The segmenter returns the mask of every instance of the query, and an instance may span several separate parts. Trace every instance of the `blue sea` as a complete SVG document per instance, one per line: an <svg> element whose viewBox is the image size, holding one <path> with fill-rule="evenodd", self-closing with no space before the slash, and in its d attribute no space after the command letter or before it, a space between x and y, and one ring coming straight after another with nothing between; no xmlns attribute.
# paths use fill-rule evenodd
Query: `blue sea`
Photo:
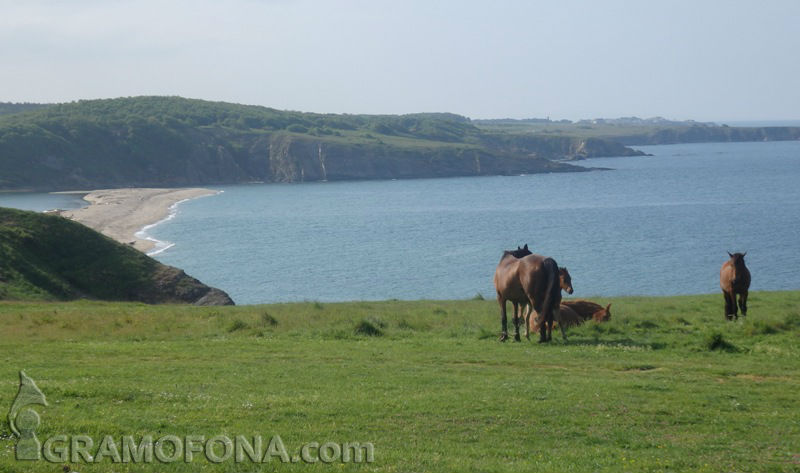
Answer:
<svg viewBox="0 0 800 473"><path fill-rule="evenodd" d="M290 184L262 184L214 187L224 193L179 204L176 217L149 230L151 237L175 244L155 257L229 293L238 304L312 300L325 301L403 299L460 299L480 295L494 299L492 277L503 250L527 243L536 252L553 257L572 274L576 297L718 293L718 271L728 252L747 252L746 261L753 275L752 290L800 289L800 142L690 144L637 147L654 156L593 159L580 162L582 166L612 168L606 171L494 177ZM7 199L21 196L1 195L0 205L9 205Z"/></svg>

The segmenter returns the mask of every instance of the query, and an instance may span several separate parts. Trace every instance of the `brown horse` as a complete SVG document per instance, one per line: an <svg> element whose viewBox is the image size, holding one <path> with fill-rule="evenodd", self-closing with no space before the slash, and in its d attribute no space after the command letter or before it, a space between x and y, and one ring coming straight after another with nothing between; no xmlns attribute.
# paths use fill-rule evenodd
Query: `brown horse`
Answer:
<svg viewBox="0 0 800 473"><path fill-rule="evenodd" d="M741 310L742 316L746 316L748 292L751 280L751 276L749 271L745 265L744 257L747 253L736 253L732 254L728 252L730 259L724 262L720 270L720 286L723 292L725 303L725 316L727 320L731 320L738 319L736 295L738 294L738 306Z"/></svg>
<svg viewBox="0 0 800 473"><path fill-rule="evenodd" d="M517 305L529 303L538 314L543 314L545 323L540 331L540 342L549 341L553 323L558 314L561 297L561 290L557 282L559 278L559 269L557 263L551 258L533 254L518 259L506 251L497 267L494 279L498 302L501 307L501 323L502 329L500 340L504 341L508 338L507 325L506 302L511 301ZM516 324L515 340L519 340L519 325Z"/></svg>
<svg viewBox="0 0 800 473"><path fill-rule="evenodd" d="M567 340L565 330L568 327L582 325L586 320L591 319L597 322L605 322L611 319L610 304L604 308L597 304L588 301L578 300L567 301L563 300L560 307L559 317L556 321L562 333L563 340ZM530 330L535 332L540 329L541 320L538 318L529 323Z"/></svg>
<svg viewBox="0 0 800 473"><path fill-rule="evenodd" d="M563 339L566 340L567 338L564 330L568 327L581 325L585 320L577 311L573 310L570 306L566 305L562 302L557 320L555 321L561 331ZM529 320L529 328L534 332L541 329L542 322L541 318L534 318L533 320Z"/></svg>
<svg viewBox="0 0 800 473"><path fill-rule="evenodd" d="M516 329L515 340L520 342L519 327L522 309L527 302L527 299L521 287L519 287L509 280L504 283L504 290L507 296L501 304L502 328L502 333L500 337L500 341L504 341L508 338L507 329L506 301L511 301L513 308L513 323ZM511 267L515 267L519 258L532 254L526 243L523 247L519 247L515 250L510 250L504 251L495 273L494 282L496 289L498 288L499 278L503 277L502 275L508 273ZM500 301L499 294L498 301Z"/></svg>
<svg viewBox="0 0 800 473"><path fill-rule="evenodd" d="M561 289L571 295L574 291L570 274L566 267L559 267L559 284ZM526 304L524 308L525 309L524 320L526 328L526 332L525 336L529 339L529 335L530 331L535 331L539 330L540 324L539 315L536 313L536 322L535 324L531 324L530 319L532 310L530 304ZM535 325L536 329L531 329L532 325ZM524 319L521 317L520 322ZM564 336L563 330L561 335Z"/></svg>
<svg viewBox="0 0 800 473"><path fill-rule="evenodd" d="M598 322L606 321L610 320L611 315L610 310L611 303L604 308L602 305L586 300L564 300L561 305L566 305L574 310L585 320L592 319Z"/></svg>

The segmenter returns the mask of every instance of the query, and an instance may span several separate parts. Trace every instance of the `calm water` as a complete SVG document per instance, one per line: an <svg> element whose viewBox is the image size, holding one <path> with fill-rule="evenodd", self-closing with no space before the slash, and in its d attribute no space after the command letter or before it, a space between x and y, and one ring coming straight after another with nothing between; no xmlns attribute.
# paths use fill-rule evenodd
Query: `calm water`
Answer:
<svg viewBox="0 0 800 473"><path fill-rule="evenodd" d="M800 142L697 144L641 147L653 157L593 159L583 164L595 167L614 167L614 171L523 176L222 187L224 194L181 204L177 218L151 230L153 236L176 244L156 257L230 293L237 303L313 300L399 299L493 297L492 275L503 250L527 242L534 251L551 256L571 270L576 296L692 294L718 292L718 270L728 251L748 251L747 261L754 275L752 289L800 289Z"/></svg>
<svg viewBox="0 0 800 473"><path fill-rule="evenodd" d="M36 211L44 211L58 208L67 210L80 208L89 204L82 199L82 194L59 194L37 193L0 193L0 206Z"/></svg>
<svg viewBox="0 0 800 473"><path fill-rule="evenodd" d="M176 244L155 257L183 269L207 283L225 289L238 304L309 300L329 301L375 299L470 298L478 293L493 299L492 275L503 249L528 243L534 251L553 257L571 270L576 297L627 295L662 295L718 292L718 270L728 251L746 251L755 290L800 289L800 142L696 144L641 147L653 157L612 158L584 161L585 166L610 167L615 171L523 176L220 187L225 193L180 204L177 217L150 230L153 237ZM7 199L23 199L22 195L0 195L0 205L15 205ZM38 210L61 205L49 203Z"/></svg>

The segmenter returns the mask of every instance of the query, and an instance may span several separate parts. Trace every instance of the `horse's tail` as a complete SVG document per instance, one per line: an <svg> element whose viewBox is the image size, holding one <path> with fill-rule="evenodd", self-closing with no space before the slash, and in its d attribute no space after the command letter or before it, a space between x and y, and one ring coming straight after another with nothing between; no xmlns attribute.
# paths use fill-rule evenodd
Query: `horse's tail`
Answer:
<svg viewBox="0 0 800 473"><path fill-rule="evenodd" d="M560 303L559 297L560 293L559 270L557 263L551 258L546 258L543 263L543 265L547 271L548 279L545 297L542 307L542 311L545 318L544 321L551 329L553 324L553 309L554 305Z"/></svg>

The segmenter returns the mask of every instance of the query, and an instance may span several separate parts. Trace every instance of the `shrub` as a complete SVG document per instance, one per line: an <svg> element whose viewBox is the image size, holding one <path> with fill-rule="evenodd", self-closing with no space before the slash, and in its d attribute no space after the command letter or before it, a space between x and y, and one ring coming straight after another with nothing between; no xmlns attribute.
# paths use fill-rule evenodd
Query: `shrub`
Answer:
<svg viewBox="0 0 800 473"><path fill-rule="evenodd" d="M708 335L705 340L705 346L708 350L713 351L717 350L722 351L734 352L739 350L735 346L726 340L724 338L722 334L718 332L715 332Z"/></svg>
<svg viewBox="0 0 800 473"><path fill-rule="evenodd" d="M227 330L229 334L230 333L240 330L248 328L248 324L243 321L239 319L235 319L229 326Z"/></svg>
<svg viewBox="0 0 800 473"><path fill-rule="evenodd" d="M278 325L278 321L272 316L267 312L263 312L261 315L261 325L265 327L269 326L273 327Z"/></svg>
<svg viewBox="0 0 800 473"><path fill-rule="evenodd" d="M363 319L354 327L354 333L358 335L373 336L383 336L383 330L370 319Z"/></svg>

